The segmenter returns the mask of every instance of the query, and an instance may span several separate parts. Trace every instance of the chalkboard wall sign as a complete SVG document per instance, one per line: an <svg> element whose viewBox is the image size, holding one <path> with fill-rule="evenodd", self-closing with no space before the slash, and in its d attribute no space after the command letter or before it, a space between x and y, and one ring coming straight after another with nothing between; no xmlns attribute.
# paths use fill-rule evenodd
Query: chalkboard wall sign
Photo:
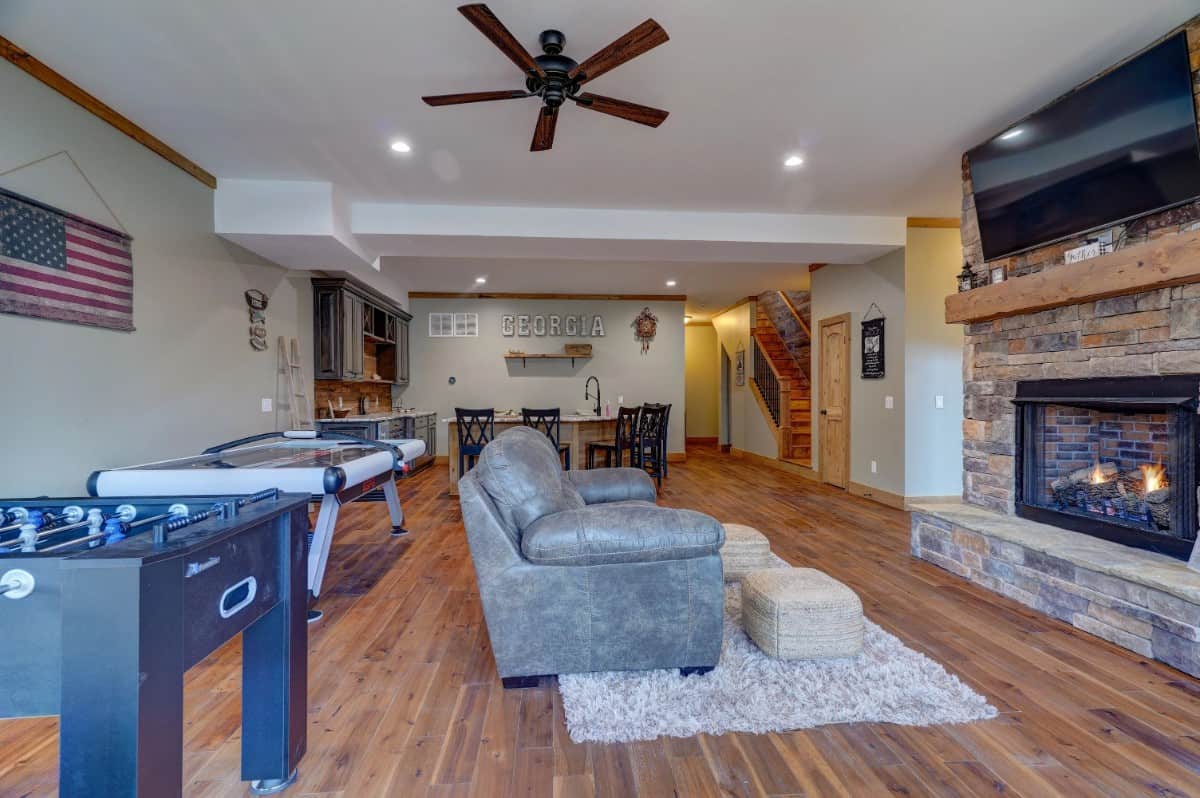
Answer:
<svg viewBox="0 0 1200 798"><path fill-rule="evenodd" d="M862 356L862 379L881 379L885 377L885 318L876 304L872 303L862 321L862 334L861 338ZM871 315L872 309L880 314L877 318L865 318Z"/></svg>

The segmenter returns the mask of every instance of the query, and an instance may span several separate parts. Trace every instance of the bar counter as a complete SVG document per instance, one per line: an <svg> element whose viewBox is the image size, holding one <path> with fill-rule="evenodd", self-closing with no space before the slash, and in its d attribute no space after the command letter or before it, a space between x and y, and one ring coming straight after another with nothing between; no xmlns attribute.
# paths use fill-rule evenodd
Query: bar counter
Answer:
<svg viewBox="0 0 1200 798"><path fill-rule="evenodd" d="M563 414L561 418L561 443L570 444L571 469L582 469L586 467L586 447L589 442L599 441L610 442L615 441L616 425L616 416L574 415ZM447 424L448 459L450 495L457 495L457 484L459 477L459 456L457 421L452 417L441 420ZM497 436L507 427L523 424L520 414L504 415L496 414L494 423Z"/></svg>

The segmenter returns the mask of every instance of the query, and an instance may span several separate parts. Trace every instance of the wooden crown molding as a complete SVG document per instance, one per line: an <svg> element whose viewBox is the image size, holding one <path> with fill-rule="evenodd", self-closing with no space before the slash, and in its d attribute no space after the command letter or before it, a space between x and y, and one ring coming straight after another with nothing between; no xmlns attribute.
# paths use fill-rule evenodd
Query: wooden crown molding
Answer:
<svg viewBox="0 0 1200 798"><path fill-rule="evenodd" d="M815 272L828 265L827 263L811 263L808 267L809 274Z"/></svg>
<svg viewBox="0 0 1200 798"><path fill-rule="evenodd" d="M1200 282L1200 231L1192 231L1136 245L1078 263L1053 267L1037 273L1013 278L1002 282L947 296L945 303L946 323L967 323L984 321L1177 285Z"/></svg>
<svg viewBox="0 0 1200 798"><path fill-rule="evenodd" d="M217 189L216 177L106 104L4 37L0 35L0 56L33 77L187 173L211 189Z"/></svg>
<svg viewBox="0 0 1200 798"><path fill-rule="evenodd" d="M952 228L957 229L961 227L961 219L957 217L907 217L907 228Z"/></svg>
<svg viewBox="0 0 1200 798"><path fill-rule="evenodd" d="M671 295L647 294L586 294L564 293L515 293L493 292L457 292L409 291L409 299L520 299L543 300L582 300L605 301L653 301L686 302L688 296L679 294Z"/></svg>

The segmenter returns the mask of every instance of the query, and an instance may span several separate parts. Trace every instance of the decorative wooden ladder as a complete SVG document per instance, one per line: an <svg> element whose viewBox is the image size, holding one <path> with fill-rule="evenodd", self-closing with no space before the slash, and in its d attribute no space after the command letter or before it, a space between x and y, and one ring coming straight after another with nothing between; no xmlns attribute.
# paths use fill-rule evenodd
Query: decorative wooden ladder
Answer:
<svg viewBox="0 0 1200 798"><path fill-rule="evenodd" d="M315 428L312 406L306 389L298 341L295 337L287 339L280 335L278 342L280 369L284 372L287 387L289 418L289 429L298 430L310 430Z"/></svg>

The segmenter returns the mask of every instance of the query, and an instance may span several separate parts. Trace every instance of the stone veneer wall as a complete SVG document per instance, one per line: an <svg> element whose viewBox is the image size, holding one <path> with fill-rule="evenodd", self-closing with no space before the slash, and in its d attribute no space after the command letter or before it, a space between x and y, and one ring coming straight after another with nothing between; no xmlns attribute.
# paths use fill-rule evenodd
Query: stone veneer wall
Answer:
<svg viewBox="0 0 1200 798"><path fill-rule="evenodd" d="M1011 401L1018 381L1035 379L1165 375L1200 372L1200 283L1119 297L969 325L964 350L964 501L1001 512L1013 512L1015 449L1015 410Z"/></svg>
<svg viewBox="0 0 1200 798"><path fill-rule="evenodd" d="M1014 410L1011 401L1019 380L1200 373L1200 283L1130 295L968 325L964 351L964 501L1001 512L1012 513L1014 494ZM979 275L1003 265L1009 278L1063 266L1065 251L1082 243L1081 237L992 262L983 262L968 162L964 154L962 233L964 256ZM1127 246L1200 228L1200 200L1180 207L1140 218L1114 229L1114 240ZM1187 30L1196 96L1200 100L1200 15L1180 27Z"/></svg>
<svg viewBox="0 0 1200 798"><path fill-rule="evenodd" d="M953 512L935 514L918 507L911 516L911 554L969 580L1143 656L1156 659L1200 678L1200 604L1121 577L1084 567L1061 557L973 529L942 516L960 515ZM1104 547L1122 548L1102 540L1090 544L1099 551ZM1098 569L1105 558L1103 554L1091 556ZM1019 520L1015 523L1033 527L1042 526Z"/></svg>

